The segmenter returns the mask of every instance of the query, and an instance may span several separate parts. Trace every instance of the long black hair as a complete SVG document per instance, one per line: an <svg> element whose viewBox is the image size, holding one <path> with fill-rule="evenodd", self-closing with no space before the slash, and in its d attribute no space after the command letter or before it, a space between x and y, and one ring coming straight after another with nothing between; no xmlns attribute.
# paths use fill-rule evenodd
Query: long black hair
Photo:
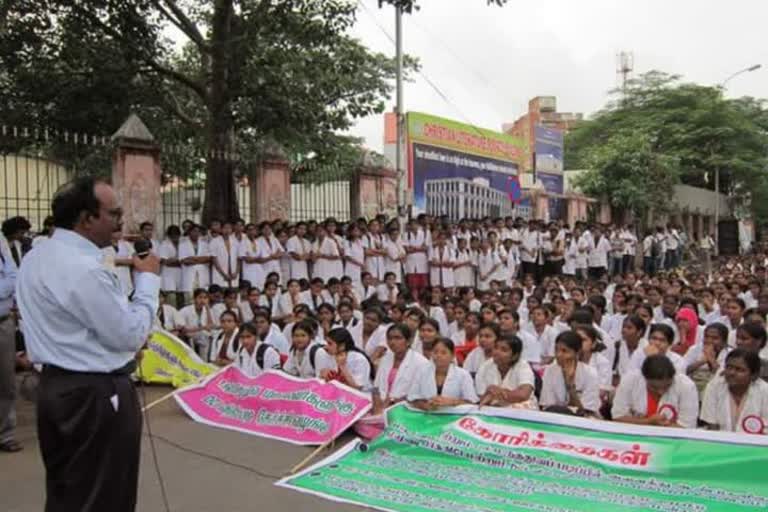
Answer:
<svg viewBox="0 0 768 512"><path fill-rule="evenodd" d="M375 377L375 370L372 362L368 355L357 347L352 336L346 328L335 328L326 333L325 336L336 343L338 346L343 347L345 352L356 352L362 354L369 363L369 376L372 381Z"/></svg>

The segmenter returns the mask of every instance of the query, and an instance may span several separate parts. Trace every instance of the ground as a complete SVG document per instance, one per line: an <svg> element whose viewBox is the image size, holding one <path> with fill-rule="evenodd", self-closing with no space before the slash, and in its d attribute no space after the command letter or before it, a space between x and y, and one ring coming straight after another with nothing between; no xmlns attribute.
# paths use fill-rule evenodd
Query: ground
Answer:
<svg viewBox="0 0 768 512"><path fill-rule="evenodd" d="M272 484L309 454L313 448L302 447L194 423L171 398L151 409L149 414L159 465L172 511L197 512L225 511L230 512L302 512L347 512L367 510L276 487ZM18 407L19 425L17 437L26 449L16 454L0 454L0 492L3 512L29 512L42 510L44 501L44 470L37 445L34 404L21 400ZM165 512L145 424L142 449L142 459L137 512ZM147 404L170 392L164 387L147 387Z"/></svg>

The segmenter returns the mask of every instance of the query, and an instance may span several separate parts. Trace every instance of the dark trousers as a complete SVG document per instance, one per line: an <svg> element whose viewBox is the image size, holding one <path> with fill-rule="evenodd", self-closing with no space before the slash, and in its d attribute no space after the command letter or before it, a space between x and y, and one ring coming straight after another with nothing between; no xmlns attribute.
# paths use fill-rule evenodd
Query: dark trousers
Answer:
<svg viewBox="0 0 768 512"><path fill-rule="evenodd" d="M538 270L537 269L538 265L534 262L521 262L521 267L522 275L519 277L523 278L529 274L535 278L536 278Z"/></svg>
<svg viewBox="0 0 768 512"><path fill-rule="evenodd" d="M127 375L73 373L56 369L45 368L40 379L38 405L38 433L41 452L46 471L46 501L45 512L133 512L136 506L142 422L142 415L135 388Z"/></svg>
<svg viewBox="0 0 768 512"><path fill-rule="evenodd" d="M635 263L635 256L633 255L624 255L623 258L623 268L624 272L632 272L634 271Z"/></svg>
<svg viewBox="0 0 768 512"><path fill-rule="evenodd" d="M644 256L643 261L643 270L646 274L651 275L655 273L655 262L653 256Z"/></svg>

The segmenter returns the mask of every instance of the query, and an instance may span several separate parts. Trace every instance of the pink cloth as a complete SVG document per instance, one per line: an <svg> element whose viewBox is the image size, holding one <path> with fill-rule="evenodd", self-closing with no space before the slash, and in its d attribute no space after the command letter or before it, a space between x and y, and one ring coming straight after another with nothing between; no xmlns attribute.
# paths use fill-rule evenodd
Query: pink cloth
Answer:
<svg viewBox="0 0 768 512"><path fill-rule="evenodd" d="M683 320L687 321L689 327L685 339L680 338L679 342L680 346L675 352L683 354L692 346L695 344L698 330L699 321L697 313L691 309L683 306L676 314L676 321Z"/></svg>
<svg viewBox="0 0 768 512"><path fill-rule="evenodd" d="M386 397L388 398L396 378L398 372L398 368L393 367L388 374L387 379L387 390Z"/></svg>

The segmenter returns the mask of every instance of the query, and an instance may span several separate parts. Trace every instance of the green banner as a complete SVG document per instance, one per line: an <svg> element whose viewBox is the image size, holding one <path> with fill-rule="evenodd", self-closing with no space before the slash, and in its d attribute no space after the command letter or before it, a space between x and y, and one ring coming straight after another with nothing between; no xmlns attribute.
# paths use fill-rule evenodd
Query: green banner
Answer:
<svg viewBox="0 0 768 512"><path fill-rule="evenodd" d="M215 372L219 368L205 362L185 343L167 331L154 331L151 336L136 373L137 378L143 382L157 384L170 384L177 388L199 382L202 378Z"/></svg>
<svg viewBox="0 0 768 512"><path fill-rule="evenodd" d="M280 481L277 485L335 500L390 511L439 511L462 512L499 511L585 511L594 512L654 510L668 512L768 511L768 441L762 436L632 426L528 411L503 411L504 418L474 411L470 414L425 414L402 406L389 410L387 431L368 446L356 440L324 461L296 475Z"/></svg>
<svg viewBox="0 0 768 512"><path fill-rule="evenodd" d="M517 163L522 155L523 144L520 139L503 133L427 114L410 111L407 115L407 126L408 142L417 142L459 151L490 158Z"/></svg>

